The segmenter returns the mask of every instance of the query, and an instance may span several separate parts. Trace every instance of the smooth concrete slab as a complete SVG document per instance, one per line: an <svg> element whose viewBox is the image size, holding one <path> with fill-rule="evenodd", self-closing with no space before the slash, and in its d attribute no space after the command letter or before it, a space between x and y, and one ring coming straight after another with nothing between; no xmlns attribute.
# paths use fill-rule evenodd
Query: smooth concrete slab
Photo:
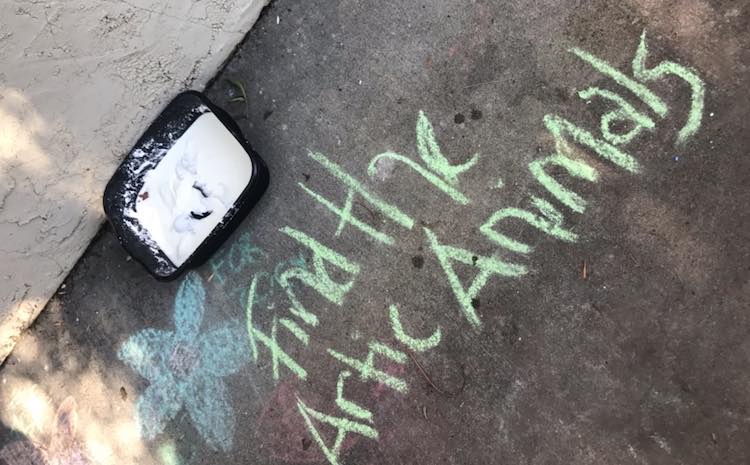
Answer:
<svg viewBox="0 0 750 465"><path fill-rule="evenodd" d="M379 2L289 0L273 2L207 94L231 112L270 167L272 181L266 196L212 262L173 283L157 283L124 254L106 228L0 370L3 432L0 443L18 454L74 439L58 455L83 450L92 463L353 464L747 464L750 460L750 409L748 181L750 10L736 2L485 1ZM610 127L610 145L602 144L601 117L618 108ZM645 68L633 64L645 29ZM77 430L69 429L73 398L77 404ZM644 128L625 141L634 124L616 120L628 117ZM242 84L249 101L235 101L240 92L232 80Z"/></svg>

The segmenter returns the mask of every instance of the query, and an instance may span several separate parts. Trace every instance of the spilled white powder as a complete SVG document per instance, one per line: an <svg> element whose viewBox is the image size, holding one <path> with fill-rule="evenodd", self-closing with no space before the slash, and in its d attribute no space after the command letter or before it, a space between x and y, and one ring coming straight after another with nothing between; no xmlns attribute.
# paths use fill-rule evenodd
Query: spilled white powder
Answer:
<svg viewBox="0 0 750 465"><path fill-rule="evenodd" d="M157 165L145 175L144 182L136 201L135 211L130 212L162 252L178 267L186 261L222 220L248 184L252 174L252 164L246 151L213 113L208 112L201 115L172 146Z"/></svg>

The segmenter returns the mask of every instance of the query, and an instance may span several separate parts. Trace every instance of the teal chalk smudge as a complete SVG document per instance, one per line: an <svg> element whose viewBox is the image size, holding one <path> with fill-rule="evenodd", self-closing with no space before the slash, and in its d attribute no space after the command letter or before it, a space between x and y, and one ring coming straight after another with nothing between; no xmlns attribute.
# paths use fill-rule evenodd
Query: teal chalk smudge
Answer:
<svg viewBox="0 0 750 465"><path fill-rule="evenodd" d="M204 313L205 292L202 280L197 273L189 273L181 284L175 298L174 309L175 331L167 331L149 328L141 331L129 338L120 349L118 357L149 381L150 385L137 401L137 408L142 435L147 439L153 439L164 430L166 423L174 418L182 408L186 409L194 425L209 446L226 451L232 448L235 420L226 386L222 378L238 371L249 359L246 338L239 321L232 320L223 323L204 333L200 334Z"/></svg>

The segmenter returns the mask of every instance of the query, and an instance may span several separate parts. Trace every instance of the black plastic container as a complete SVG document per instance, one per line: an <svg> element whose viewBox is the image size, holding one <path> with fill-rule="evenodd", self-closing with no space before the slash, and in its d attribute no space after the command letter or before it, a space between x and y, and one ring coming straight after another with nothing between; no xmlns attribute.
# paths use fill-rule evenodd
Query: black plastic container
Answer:
<svg viewBox="0 0 750 465"><path fill-rule="evenodd" d="M103 199L104 211L121 245L158 280L172 280L188 269L198 266L207 260L239 225L264 193L269 183L268 170L264 162L245 139L235 121L227 114L211 102L200 92L188 91L178 95L150 125L118 168L106 186ZM247 154L252 164L252 172L249 182L219 223L186 260L179 266L175 265L150 237L145 229L127 212L134 211L139 192L145 181L145 175L159 164L167 152L199 117L211 111L240 144Z"/></svg>

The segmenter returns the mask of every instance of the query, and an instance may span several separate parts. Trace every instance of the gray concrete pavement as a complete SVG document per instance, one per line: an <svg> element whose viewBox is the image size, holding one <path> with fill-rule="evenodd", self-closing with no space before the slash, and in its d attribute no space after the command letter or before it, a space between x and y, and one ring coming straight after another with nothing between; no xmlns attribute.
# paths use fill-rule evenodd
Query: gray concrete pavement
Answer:
<svg viewBox="0 0 750 465"><path fill-rule="evenodd" d="M274 1L207 93L234 116L271 169L272 182L264 199L213 261L172 284L156 283L125 254L106 227L0 371L4 451L14 465L40 447L66 464L85 455L91 463L236 464L328 463L741 464L750 461L750 365L748 299L748 140L750 9L734 2L507 2L489 1L384 2ZM230 102L240 93L233 81L242 83L249 102ZM600 119L609 113L612 123L602 132Z"/></svg>

